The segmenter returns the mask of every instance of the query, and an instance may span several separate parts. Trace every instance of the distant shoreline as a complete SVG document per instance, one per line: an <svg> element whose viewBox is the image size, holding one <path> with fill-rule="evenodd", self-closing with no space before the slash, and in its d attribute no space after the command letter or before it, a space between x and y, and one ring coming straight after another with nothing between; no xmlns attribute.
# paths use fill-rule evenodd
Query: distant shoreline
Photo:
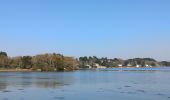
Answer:
<svg viewBox="0 0 170 100"><path fill-rule="evenodd" d="M29 69L0 69L0 72L33 72L35 70Z"/></svg>
<svg viewBox="0 0 170 100"><path fill-rule="evenodd" d="M0 69L0 72L59 72L57 71L42 71L30 69L6 69L2 68L4 69ZM116 68L128 68L126 69L134 68L138 69L139 68L157 68L159 67L140 67L136 68L138 67L113 67ZM107 68L81 68L76 70L88 70L101 69L109 69ZM162 67L164 67L163 65ZM65 72L64 70L63 72ZM161 67L161 66L160 65L160 67ZM167 66L166 65L166 67L167 67Z"/></svg>

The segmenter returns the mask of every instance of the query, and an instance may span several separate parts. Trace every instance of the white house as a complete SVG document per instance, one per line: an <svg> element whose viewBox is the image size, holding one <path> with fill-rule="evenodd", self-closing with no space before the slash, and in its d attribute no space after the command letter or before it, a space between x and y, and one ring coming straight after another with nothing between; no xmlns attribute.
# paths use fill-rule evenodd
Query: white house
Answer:
<svg viewBox="0 0 170 100"><path fill-rule="evenodd" d="M96 63L94 64L95 68L106 68L106 66L100 66L100 65Z"/></svg>
<svg viewBox="0 0 170 100"><path fill-rule="evenodd" d="M123 65L122 64L118 64L118 67L122 67Z"/></svg>
<svg viewBox="0 0 170 100"><path fill-rule="evenodd" d="M128 64L127 67L132 67L132 65L130 64Z"/></svg>
<svg viewBox="0 0 170 100"><path fill-rule="evenodd" d="M87 65L84 67L92 69L91 68L93 67L87 64Z"/></svg>
<svg viewBox="0 0 170 100"><path fill-rule="evenodd" d="M145 67L153 67L151 65L147 65L146 63Z"/></svg>
<svg viewBox="0 0 170 100"><path fill-rule="evenodd" d="M136 65L137 68L141 67L141 65Z"/></svg>

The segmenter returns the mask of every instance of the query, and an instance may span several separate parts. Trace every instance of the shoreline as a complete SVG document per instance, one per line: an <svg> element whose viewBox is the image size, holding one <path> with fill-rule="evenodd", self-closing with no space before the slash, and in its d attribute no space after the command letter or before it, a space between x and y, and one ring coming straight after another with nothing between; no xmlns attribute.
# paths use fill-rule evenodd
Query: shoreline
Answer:
<svg viewBox="0 0 170 100"><path fill-rule="evenodd" d="M29 69L0 69L0 72L33 72L35 70Z"/></svg>
<svg viewBox="0 0 170 100"><path fill-rule="evenodd" d="M42 71L30 69L6 69L2 68L1 70L0 68L0 72L55 72L53 71ZM81 68L77 70L88 70L101 69L108 69L106 68L95 68L91 69L87 68ZM138 69L139 68L143 68L141 67L115 67L118 68L128 68L126 69L134 68ZM144 67L147 68L161 68L159 67ZM162 67L164 67L163 65ZM58 72L57 70L56 72ZM73 69L73 71L74 71L74 70Z"/></svg>

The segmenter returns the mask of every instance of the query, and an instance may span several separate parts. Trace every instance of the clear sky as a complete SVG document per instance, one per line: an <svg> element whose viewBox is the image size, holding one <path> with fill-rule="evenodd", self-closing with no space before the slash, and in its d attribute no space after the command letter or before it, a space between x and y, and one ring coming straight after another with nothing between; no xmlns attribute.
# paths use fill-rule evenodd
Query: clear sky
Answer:
<svg viewBox="0 0 170 100"><path fill-rule="evenodd" d="M65 55L78 57L81 56L93 56L114 58L116 57L125 59L129 58L140 57L150 57L154 58L158 60L166 60L170 61L170 0L0 0L0 51L4 51L8 52L9 56L28 55L33 55L43 53L50 53L54 52L61 53Z"/></svg>

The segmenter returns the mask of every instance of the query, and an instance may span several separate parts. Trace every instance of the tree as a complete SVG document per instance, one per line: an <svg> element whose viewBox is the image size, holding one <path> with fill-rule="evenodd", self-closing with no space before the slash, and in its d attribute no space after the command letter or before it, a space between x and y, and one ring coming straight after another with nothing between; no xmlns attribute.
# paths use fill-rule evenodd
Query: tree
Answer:
<svg viewBox="0 0 170 100"><path fill-rule="evenodd" d="M4 56L7 57L7 53L6 52L2 52L1 50L0 55L0 56Z"/></svg>
<svg viewBox="0 0 170 100"><path fill-rule="evenodd" d="M10 59L10 66L11 68L15 68L20 67L21 69L22 59L21 61L22 57L14 57Z"/></svg>
<svg viewBox="0 0 170 100"><path fill-rule="evenodd" d="M67 70L74 70L78 69L78 64L77 60L72 57L64 57L64 68Z"/></svg>
<svg viewBox="0 0 170 100"><path fill-rule="evenodd" d="M40 69L42 71L48 71L49 70L48 66L49 68L49 60L50 62L49 58L50 60L49 54L40 54L42 55L37 55L33 57L32 58L32 63L33 67L32 65L33 69Z"/></svg>
<svg viewBox="0 0 170 100"><path fill-rule="evenodd" d="M31 68L32 66L32 62L31 61L32 57L30 56L23 56L21 60L22 62L22 66L20 67L25 68Z"/></svg>
<svg viewBox="0 0 170 100"><path fill-rule="evenodd" d="M170 66L170 62L164 61L163 61L159 63L163 66Z"/></svg>
<svg viewBox="0 0 170 100"><path fill-rule="evenodd" d="M5 67L9 67L9 60L7 56L7 53L6 52L2 52L1 50L0 55L0 67L7 68Z"/></svg>
<svg viewBox="0 0 170 100"><path fill-rule="evenodd" d="M86 56L84 57L80 57L79 60L82 66L85 66L88 62L88 57Z"/></svg>
<svg viewBox="0 0 170 100"><path fill-rule="evenodd" d="M7 68L5 67L9 67L9 61L8 57L4 55L0 55L0 67Z"/></svg>
<svg viewBox="0 0 170 100"><path fill-rule="evenodd" d="M62 55L53 53L52 58L52 62L55 69L56 67L56 70L60 71L64 70L64 57Z"/></svg>
<svg viewBox="0 0 170 100"><path fill-rule="evenodd" d="M41 69L41 71L60 71L62 70L63 72L64 68L64 56L60 54L52 53L54 54L45 54L37 55L33 57L32 58L33 69Z"/></svg>

